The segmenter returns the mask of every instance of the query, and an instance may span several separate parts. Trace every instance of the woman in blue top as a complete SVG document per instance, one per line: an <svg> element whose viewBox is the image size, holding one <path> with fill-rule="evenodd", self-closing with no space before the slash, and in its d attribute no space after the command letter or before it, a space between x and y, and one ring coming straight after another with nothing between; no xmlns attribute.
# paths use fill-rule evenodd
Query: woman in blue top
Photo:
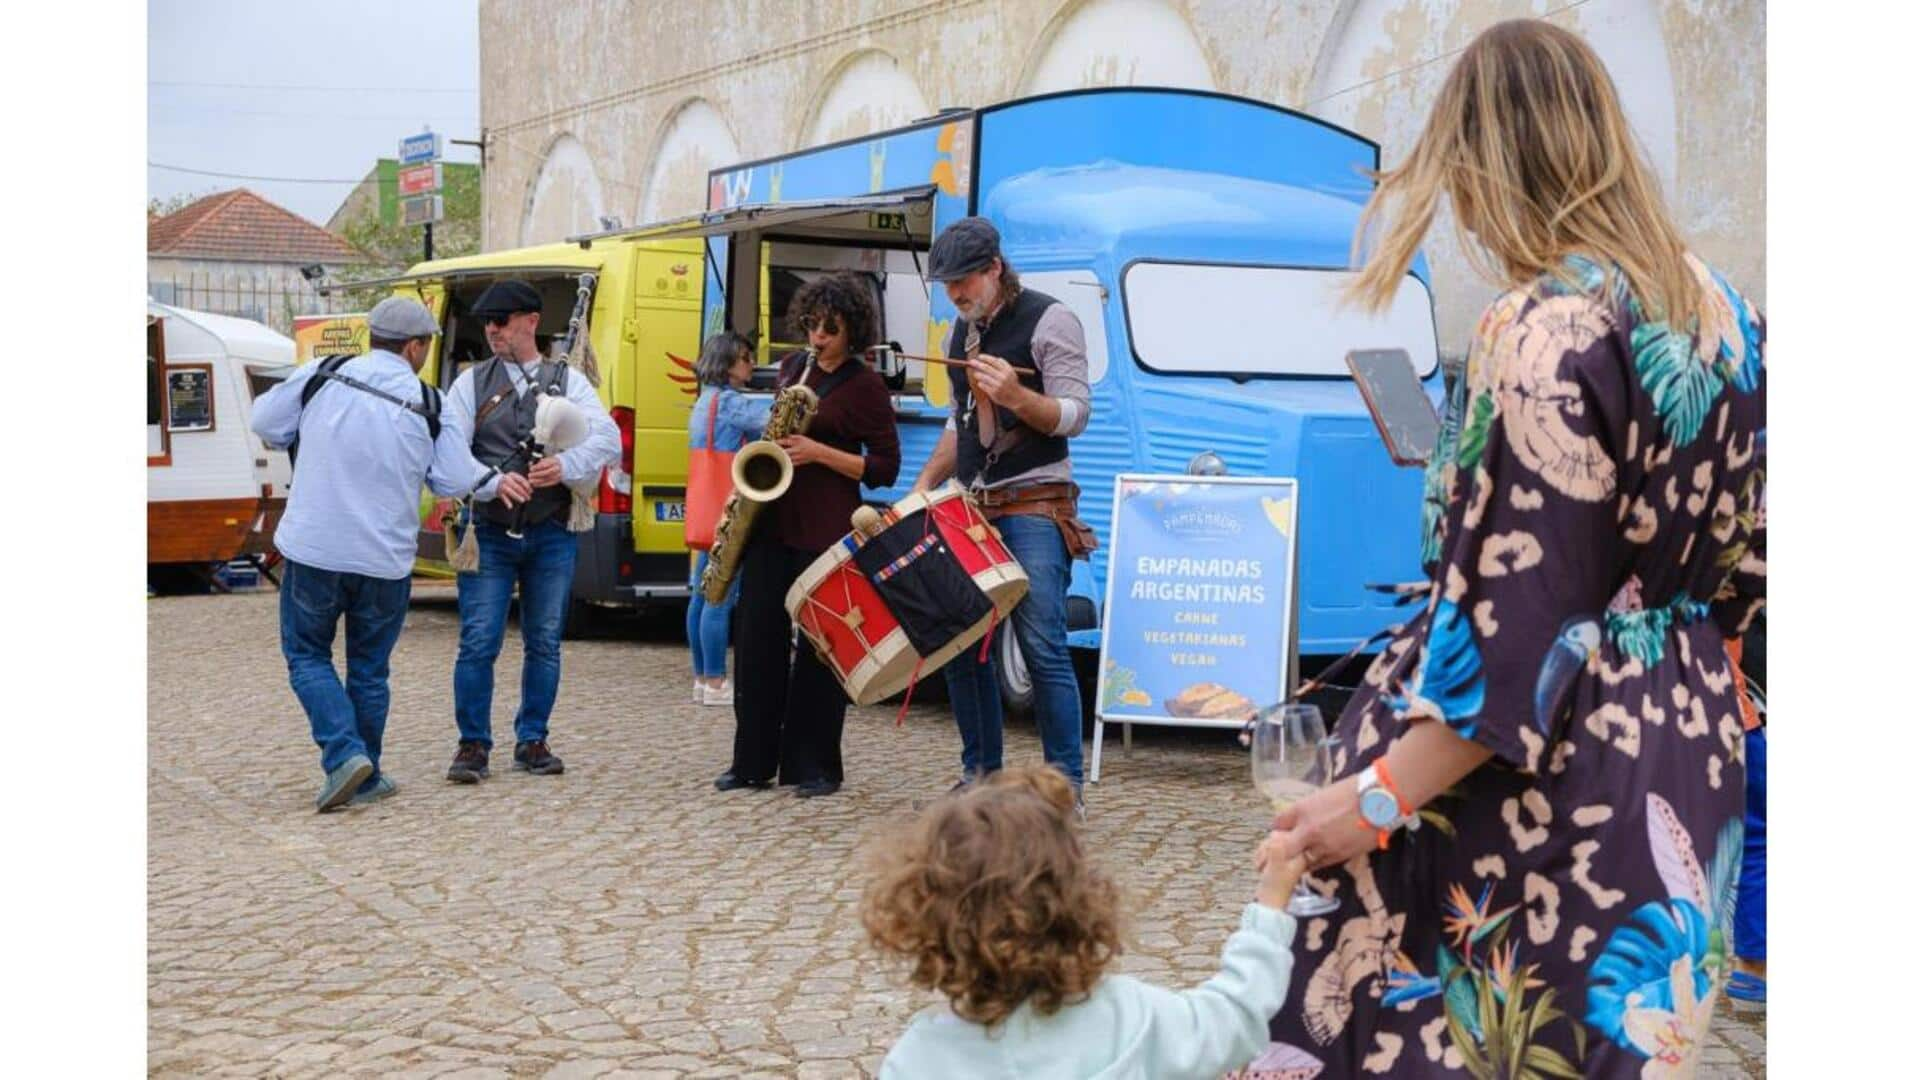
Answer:
<svg viewBox="0 0 1920 1080"><path fill-rule="evenodd" d="M710 419L714 450L735 451L765 430L772 401L753 401L741 392L753 370L753 351L749 342L737 333L725 332L707 339L694 368L702 389L689 418L690 449L706 449ZM726 676L730 618L738 592L738 577L723 604L709 604L698 587L710 556L702 550L691 574L692 596L687 617L687 636L692 654L694 703L726 707L732 705L732 688Z"/></svg>

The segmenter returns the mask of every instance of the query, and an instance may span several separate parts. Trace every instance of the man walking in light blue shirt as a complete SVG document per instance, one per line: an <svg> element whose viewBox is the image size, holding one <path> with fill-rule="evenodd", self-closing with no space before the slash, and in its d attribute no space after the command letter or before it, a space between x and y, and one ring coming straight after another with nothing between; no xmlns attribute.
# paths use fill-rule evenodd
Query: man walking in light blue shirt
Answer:
<svg viewBox="0 0 1920 1080"><path fill-rule="evenodd" d="M438 397L416 376L439 326L419 301L395 297L380 302L368 315L370 350L326 373L319 362L306 365L254 402L252 428L272 448L297 444L295 478L274 542L285 561L280 599L281 641L292 687L308 717L327 778L315 802L319 811L387 797L396 787L378 768L389 700L388 665L408 608L422 481L440 496L462 495L476 489L509 505L529 498L532 488L522 476L494 476L472 456L463 438L438 419ZM344 687L332 663L335 628L345 617L347 673Z"/></svg>
<svg viewBox="0 0 1920 1080"><path fill-rule="evenodd" d="M479 567L457 578L462 633L453 677L458 746L446 778L473 785L489 775L495 662L503 644L510 600L518 587L523 655L520 702L514 721L514 767L538 776L562 774L563 763L548 747L548 726L560 679L560 645L578 554L578 537L568 529L573 487L597 478L621 453L620 434L589 380L562 362L544 360L535 341L543 310L539 292L525 282L509 280L493 283L474 303L473 313L483 319L492 357L459 374L447 396L447 423L479 460L496 467L525 473L534 493L519 509L479 493L473 503ZM528 466L524 452L541 395L563 395L588 418L589 432L577 445Z"/></svg>

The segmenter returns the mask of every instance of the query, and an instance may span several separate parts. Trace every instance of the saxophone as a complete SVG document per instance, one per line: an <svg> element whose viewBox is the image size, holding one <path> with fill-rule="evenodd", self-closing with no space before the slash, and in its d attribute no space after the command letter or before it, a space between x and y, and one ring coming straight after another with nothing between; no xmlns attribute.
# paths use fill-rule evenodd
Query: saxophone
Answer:
<svg viewBox="0 0 1920 1080"><path fill-rule="evenodd" d="M764 506L781 497L792 483L793 463L776 441L789 435L804 434L820 404L814 390L802 385L813 358L810 349L799 380L776 394L762 439L744 445L734 457L732 474L734 486L716 526L706 568L701 579L701 591L710 604L723 603L729 591L756 518Z"/></svg>

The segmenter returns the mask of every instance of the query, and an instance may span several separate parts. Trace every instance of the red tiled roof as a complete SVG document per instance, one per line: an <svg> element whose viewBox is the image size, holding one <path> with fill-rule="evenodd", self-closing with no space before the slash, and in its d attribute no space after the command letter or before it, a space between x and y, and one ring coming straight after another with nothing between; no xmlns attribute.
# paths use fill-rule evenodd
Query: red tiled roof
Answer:
<svg viewBox="0 0 1920 1080"><path fill-rule="evenodd" d="M149 219L148 255L289 263L358 263L367 258L338 236L243 188L210 195L163 217Z"/></svg>

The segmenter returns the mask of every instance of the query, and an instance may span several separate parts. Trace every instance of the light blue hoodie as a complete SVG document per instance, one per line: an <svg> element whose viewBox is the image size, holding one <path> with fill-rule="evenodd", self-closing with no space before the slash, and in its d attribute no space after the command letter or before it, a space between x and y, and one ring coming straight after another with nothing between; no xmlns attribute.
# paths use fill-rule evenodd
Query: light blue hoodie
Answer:
<svg viewBox="0 0 1920 1080"><path fill-rule="evenodd" d="M1227 940L1220 972L1195 989L1175 993L1122 974L1102 976L1087 999L1042 1017L1026 1002L993 1028L959 1018L946 1004L919 1013L883 1061L882 1080L960 1078L1145 1080L1212 1079L1251 1062L1268 1045L1268 1022L1284 1001L1291 971L1296 919L1282 911L1252 902L1243 911L1240 928Z"/></svg>

